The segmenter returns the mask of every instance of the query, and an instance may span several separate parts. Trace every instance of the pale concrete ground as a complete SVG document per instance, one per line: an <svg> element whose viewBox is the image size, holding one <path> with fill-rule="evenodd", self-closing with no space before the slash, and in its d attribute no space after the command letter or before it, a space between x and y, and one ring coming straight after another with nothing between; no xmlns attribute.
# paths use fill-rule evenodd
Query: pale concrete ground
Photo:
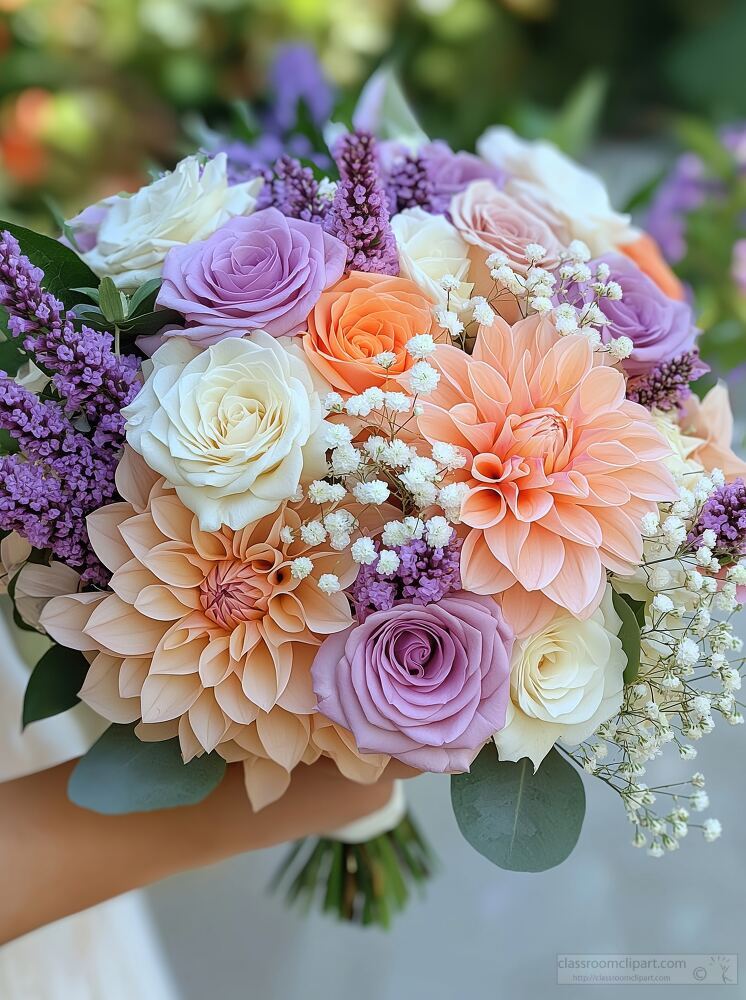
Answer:
<svg viewBox="0 0 746 1000"><path fill-rule="evenodd" d="M712 806L709 812L723 822L724 837L710 846L694 831L678 853L655 861L629 845L630 832L617 797L598 781L587 779L588 812L580 841L572 857L556 870L536 876L499 871L474 852L460 836L451 812L447 779L427 775L408 785L412 806L444 864L422 902L414 902L390 934L346 928L316 915L304 919L285 910L281 900L267 897L265 887L282 850L273 850L238 858L212 869L186 875L152 888L148 896L184 1000L302 1000L320 995L329 1000L460 1000L465 996L513 1000L553 997L654 999L672 996L682 1000L713 994L698 987L577 987L556 985L556 953L742 953L741 985L732 987L727 995L746 997L744 782L746 731L722 725L702 742L695 766L706 774ZM656 151L635 154L616 148L604 151L597 161L617 193L617 205L657 168ZM746 399L737 402L746 416Z"/></svg>

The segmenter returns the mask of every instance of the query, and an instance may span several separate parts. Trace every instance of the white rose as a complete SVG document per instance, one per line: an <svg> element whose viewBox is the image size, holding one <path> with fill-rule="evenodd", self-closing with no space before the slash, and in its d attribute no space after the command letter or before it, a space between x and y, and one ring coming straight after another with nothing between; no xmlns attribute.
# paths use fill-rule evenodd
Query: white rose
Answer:
<svg viewBox="0 0 746 1000"><path fill-rule="evenodd" d="M504 190L523 200L532 199L548 213L553 213L564 226L564 231L556 234L566 242L575 239L583 240L595 256L634 240L638 232L631 226L630 216L613 211L606 187L599 177L566 156L554 145L543 140L525 141L505 126L494 126L487 129L477 142L477 150L485 160L503 169L510 175Z"/></svg>
<svg viewBox="0 0 746 1000"><path fill-rule="evenodd" d="M120 290L131 290L148 280L159 277L166 254L173 247L205 239L231 218L251 214L264 180L257 178L245 183L229 186L227 176L227 157L221 153L203 165L198 157L190 156L181 161L174 170L129 196L120 196L106 201L112 205L105 214L98 231L96 245L82 256L99 276L109 275Z"/></svg>
<svg viewBox="0 0 746 1000"><path fill-rule="evenodd" d="M473 285L464 281L469 269L468 245L453 225L442 215L430 214L417 206L397 214L390 221L396 238L401 275L413 281L437 305L446 307L447 292L439 283L441 278L448 274L455 276L461 284L449 294L451 307L456 310L462 309L471 294Z"/></svg>
<svg viewBox="0 0 746 1000"><path fill-rule="evenodd" d="M607 587L601 606L588 620L581 621L566 613L559 614L539 631L516 640L512 657L510 693L505 727L494 736L500 759L517 761L526 756L531 759L536 769L558 739L574 745L581 742L618 711L622 703L623 674L627 661L618 635L622 622L613 607L611 587Z"/></svg>
<svg viewBox="0 0 746 1000"><path fill-rule="evenodd" d="M321 401L302 353L290 344L256 330L249 339L229 338L199 352L183 338L173 338L152 356L153 371L135 400L124 410L127 440L151 468L171 482L184 505L197 514L202 530L213 531L224 525L236 530L273 511L294 494L300 483L323 477L327 470Z"/></svg>

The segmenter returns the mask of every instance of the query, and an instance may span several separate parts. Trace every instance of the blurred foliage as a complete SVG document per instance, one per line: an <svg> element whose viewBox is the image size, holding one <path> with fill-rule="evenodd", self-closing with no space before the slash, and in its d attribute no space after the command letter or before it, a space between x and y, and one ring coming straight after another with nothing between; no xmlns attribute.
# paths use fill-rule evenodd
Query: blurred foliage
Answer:
<svg viewBox="0 0 746 1000"><path fill-rule="evenodd" d="M719 119L746 113L746 87L739 62L746 28L746 0L657 0L653 3L600 4L594 0L268 0L0 0L0 199L17 216L41 217L41 190L48 191L69 210L113 190L132 187L142 179L143 163L170 163L181 152L182 116L196 110L210 123L233 98L256 98L277 42L302 37L315 45L330 76L339 86L349 110L359 85L382 60L393 63L427 131L468 147L487 124L503 119L528 136L548 134L573 152L583 151L599 118L605 131L631 137L657 132L671 110L696 110Z"/></svg>
<svg viewBox="0 0 746 1000"><path fill-rule="evenodd" d="M691 115L675 120L674 131L682 151L669 170L635 200L638 204L649 202L644 225L659 242L664 253L692 295L699 324L704 332L700 342L703 355L712 366L715 375L722 376L746 364L746 123L719 127Z"/></svg>

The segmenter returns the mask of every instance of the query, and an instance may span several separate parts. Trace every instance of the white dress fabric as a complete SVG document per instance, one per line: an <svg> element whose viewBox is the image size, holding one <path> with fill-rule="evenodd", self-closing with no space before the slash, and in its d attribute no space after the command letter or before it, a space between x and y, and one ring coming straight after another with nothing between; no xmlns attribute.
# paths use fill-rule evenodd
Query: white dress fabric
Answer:
<svg viewBox="0 0 746 1000"><path fill-rule="evenodd" d="M0 948L0 999L5 1000L177 1000L178 994L160 951L159 941L141 894L131 893L57 922ZM62 762L83 754L107 724L81 706L55 718L34 723L21 733L21 701L30 670L18 648L23 648L31 663L44 650L43 639L19 632L9 623L7 598L0 599L0 783ZM1 817L0 822L12 821L12 817Z"/></svg>

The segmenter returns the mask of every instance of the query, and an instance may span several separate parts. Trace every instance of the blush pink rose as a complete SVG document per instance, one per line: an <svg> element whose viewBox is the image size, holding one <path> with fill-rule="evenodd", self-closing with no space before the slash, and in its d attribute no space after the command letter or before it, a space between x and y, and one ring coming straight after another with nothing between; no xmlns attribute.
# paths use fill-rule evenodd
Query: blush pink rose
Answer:
<svg viewBox="0 0 746 1000"><path fill-rule="evenodd" d="M470 257L476 265L471 273L481 285L480 276L492 283L484 263L491 253L502 251L507 256L509 264L515 271L525 274L528 267L525 252L526 245L533 243L542 245L546 249L549 262L556 263L563 245L545 220L529 208L527 204L500 190L491 181L479 180L472 183L463 191L453 197L450 207L450 215L453 223L473 249Z"/></svg>

